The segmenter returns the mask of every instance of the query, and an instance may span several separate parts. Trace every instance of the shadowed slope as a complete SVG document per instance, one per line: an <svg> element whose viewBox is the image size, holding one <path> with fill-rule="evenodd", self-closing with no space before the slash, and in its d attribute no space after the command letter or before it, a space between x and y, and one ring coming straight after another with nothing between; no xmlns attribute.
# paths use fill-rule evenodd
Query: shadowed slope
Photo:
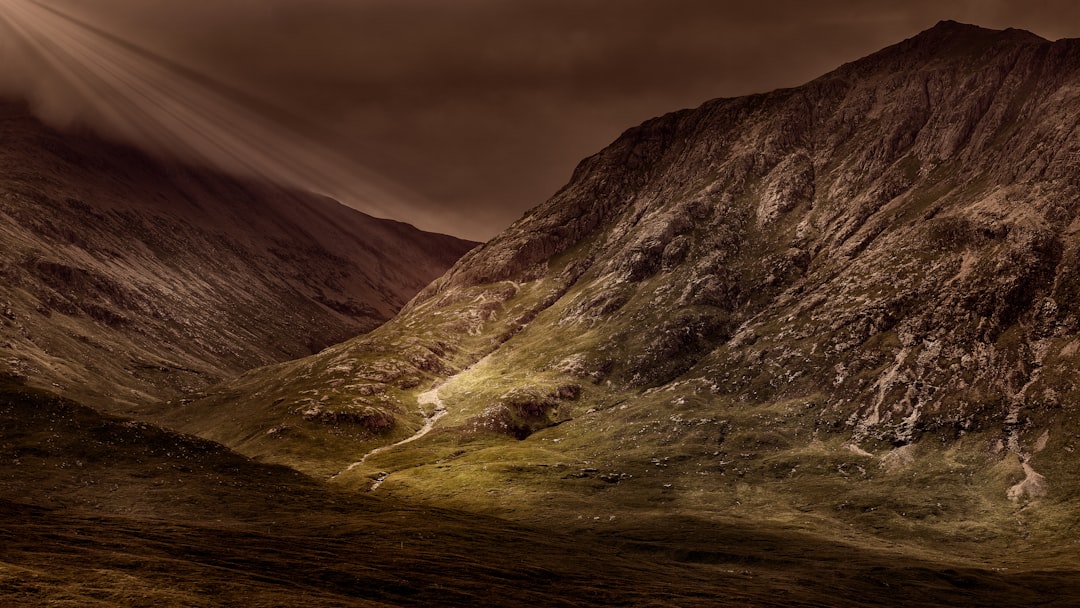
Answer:
<svg viewBox="0 0 1080 608"><path fill-rule="evenodd" d="M402 223L371 218L328 199L152 159L137 151L89 137L61 134L44 127L17 104L0 103L0 271L5 287L0 293L0 366L94 403L125 407L182 395L251 367L302 356L377 326L473 244L450 237L422 232Z"/></svg>

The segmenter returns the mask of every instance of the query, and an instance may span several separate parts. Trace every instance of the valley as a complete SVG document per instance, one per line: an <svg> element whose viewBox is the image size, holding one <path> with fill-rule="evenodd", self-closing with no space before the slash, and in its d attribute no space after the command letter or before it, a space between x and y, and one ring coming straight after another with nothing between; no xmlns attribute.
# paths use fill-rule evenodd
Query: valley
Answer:
<svg viewBox="0 0 1080 608"><path fill-rule="evenodd" d="M721 606L1070 606L1080 603L1080 486L1074 478L1080 444L1080 311L1080 41L947 22L795 88L707 103L646 121L579 164L567 185L492 240L478 245L357 214L323 199L172 166L90 139L68 139L5 108L5 151L0 272L7 279L0 390L0 599L21 605L348 606L382 605Z"/></svg>

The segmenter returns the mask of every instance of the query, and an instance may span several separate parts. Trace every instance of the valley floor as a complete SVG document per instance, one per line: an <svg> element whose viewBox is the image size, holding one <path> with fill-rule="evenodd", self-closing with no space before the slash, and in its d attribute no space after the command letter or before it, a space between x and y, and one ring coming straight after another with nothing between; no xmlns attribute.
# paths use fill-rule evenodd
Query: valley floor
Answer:
<svg viewBox="0 0 1080 608"><path fill-rule="evenodd" d="M914 557L894 547L871 548L765 522L701 520L682 517L629 517L603 532L517 524L496 518L346 491L279 466L256 463L211 442L99 413L48 393L0 381L0 604L7 606L481 606L1067 606L1080 605L1080 580L1075 569L995 569Z"/></svg>
<svg viewBox="0 0 1080 608"><path fill-rule="evenodd" d="M1075 573L1047 572L1002 573L925 563L882 554L866 554L811 538L757 530L721 530L707 538L691 527L642 530L639 541L602 539L531 530L457 514L399 510L389 505L350 512L316 512L298 526L275 521L188 522L116 517L75 510L53 510L5 501L0 502L0 601L12 606L481 606L992 606L1075 606L1080 599L1080 586Z"/></svg>

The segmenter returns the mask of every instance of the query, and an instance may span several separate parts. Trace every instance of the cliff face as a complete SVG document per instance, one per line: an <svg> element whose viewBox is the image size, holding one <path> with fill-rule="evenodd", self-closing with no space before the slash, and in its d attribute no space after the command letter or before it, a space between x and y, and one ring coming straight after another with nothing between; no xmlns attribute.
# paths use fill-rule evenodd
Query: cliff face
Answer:
<svg viewBox="0 0 1080 608"><path fill-rule="evenodd" d="M973 536L997 530L1024 504L1067 505L1077 498L1069 473L1076 442L1080 324L1076 303L1080 281L1080 130L1080 42L946 23L798 88L735 99L721 99L645 122L581 164L566 187L488 244L471 252L384 327L308 359L251 373L193 405L182 424L250 452L328 473L375 446L411 435L433 411L416 394L436 384L445 411L427 438L381 453L341 478L359 485L380 466L397 492L422 497L454 490L495 488L510 462L590 462L583 479L607 475L599 487L572 488L550 468L514 486L528 495L602 496L605 503L643 507L669 500L726 509L741 505L800 509L873 527L927 526L939 531L975 517ZM1048 506L1038 513L1060 524L1074 511ZM458 499L511 508L499 495L476 496ZM228 411L247 418L232 428L217 427ZM357 431L349 443L336 443L343 427ZM313 442L321 447L306 460L300 454ZM273 433L252 434L274 420Z"/></svg>
<svg viewBox="0 0 1080 608"><path fill-rule="evenodd" d="M450 237L425 233L403 224L371 218L326 199L157 161L137 151L90 138L57 133L37 122L17 103L0 104L0 305L0 369L109 409L149 404L199 389L248 368L303 356L377 326L391 316L424 285L447 268L472 245Z"/></svg>

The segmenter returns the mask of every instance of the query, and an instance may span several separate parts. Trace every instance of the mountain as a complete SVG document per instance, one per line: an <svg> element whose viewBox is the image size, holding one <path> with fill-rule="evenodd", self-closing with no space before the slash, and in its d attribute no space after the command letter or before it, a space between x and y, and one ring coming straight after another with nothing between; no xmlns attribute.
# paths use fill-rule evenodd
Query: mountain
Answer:
<svg viewBox="0 0 1080 608"><path fill-rule="evenodd" d="M91 404L134 412L202 388L250 368L304 356L378 326L475 244L448 236L426 233L400 223L370 217L325 198L157 159L135 150L90 137L57 132L41 124L18 102L0 104L0 275L4 284L0 299L0 368Z"/></svg>
<svg viewBox="0 0 1080 608"><path fill-rule="evenodd" d="M496 238L469 253L382 327L311 357L250 371L172 413L171 423L267 461L283 463L357 489L556 527L632 536L651 526L671 532L674 518L692 517L703 539L713 527L753 522L809 531L937 559L968 559L988 567L1076 572L1080 488L1072 473L1077 468L1080 260L1080 42L943 22L932 29L796 88L708 103L647 121L579 165L567 185Z"/></svg>

